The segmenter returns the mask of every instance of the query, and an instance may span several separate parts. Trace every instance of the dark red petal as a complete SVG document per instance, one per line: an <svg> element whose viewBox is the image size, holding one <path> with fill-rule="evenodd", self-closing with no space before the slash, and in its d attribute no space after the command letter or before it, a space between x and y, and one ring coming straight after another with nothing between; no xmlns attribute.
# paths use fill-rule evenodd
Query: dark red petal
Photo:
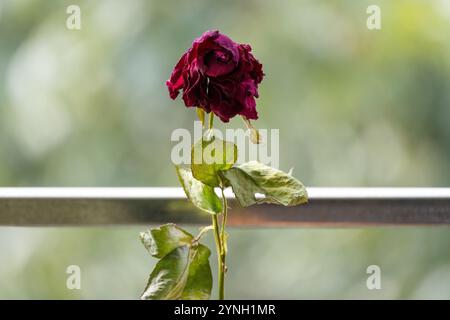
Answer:
<svg viewBox="0 0 450 320"><path fill-rule="evenodd" d="M206 75L212 77L217 77L222 76L231 72L237 67L240 58L238 44L234 42L228 37L215 30L205 32L201 37L194 40L192 50L197 62L200 71Z"/></svg>
<svg viewBox="0 0 450 320"><path fill-rule="evenodd" d="M170 77L166 82L166 84L168 88L170 97L174 99L178 96L179 92L180 89L183 88L184 83L183 78L183 73L185 69L186 65L187 56L187 52L182 55L182 56L175 67L174 68Z"/></svg>

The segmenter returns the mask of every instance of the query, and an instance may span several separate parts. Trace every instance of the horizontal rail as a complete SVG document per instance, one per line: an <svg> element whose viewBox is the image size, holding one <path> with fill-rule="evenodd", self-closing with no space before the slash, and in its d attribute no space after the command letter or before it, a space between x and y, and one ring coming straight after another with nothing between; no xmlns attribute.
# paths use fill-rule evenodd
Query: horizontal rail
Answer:
<svg viewBox="0 0 450 320"><path fill-rule="evenodd" d="M209 224L210 217L189 204L181 188L0 188L0 226L65 226L100 225L158 224L170 222L184 224ZM231 210L228 219L228 225L236 227L263 227L334 226L338 227L392 225L439 225L450 224L450 188L308 188L309 204L293 207L285 207L267 204L258 205L242 209L229 191L227 195L231 201Z"/></svg>

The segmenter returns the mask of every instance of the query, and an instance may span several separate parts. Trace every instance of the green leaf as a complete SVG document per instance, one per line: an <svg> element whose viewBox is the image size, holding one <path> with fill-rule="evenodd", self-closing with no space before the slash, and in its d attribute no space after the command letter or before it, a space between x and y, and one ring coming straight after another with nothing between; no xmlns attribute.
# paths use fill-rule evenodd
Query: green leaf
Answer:
<svg viewBox="0 0 450 320"><path fill-rule="evenodd" d="M203 138L193 145L191 155L191 167L194 178L212 187L216 187L220 186L220 181L217 172L229 170L237 160L237 146L233 143L222 140L213 136L210 140L208 140Z"/></svg>
<svg viewBox="0 0 450 320"><path fill-rule="evenodd" d="M145 247L153 257L162 258L178 247L190 244L194 238L192 235L177 226L173 224L167 224L145 232L140 233L141 241Z"/></svg>
<svg viewBox="0 0 450 320"><path fill-rule="evenodd" d="M217 214L222 212L222 203L212 187L204 184L193 177L191 170L176 165L176 168L179 179L188 198L194 205L202 210L211 214Z"/></svg>
<svg viewBox="0 0 450 320"><path fill-rule="evenodd" d="M161 259L156 265L150 276L147 284L141 299L149 300L158 299L209 299L212 287L212 276L209 262L210 250L205 246L197 242L199 237L195 238L189 233L173 224L167 224L141 234L141 239L144 245L153 256Z"/></svg>
<svg viewBox="0 0 450 320"><path fill-rule="evenodd" d="M209 262L210 250L206 247L202 245L185 245L175 249L158 262L151 274L148 283L140 299L149 300L164 300L187 299L209 299L212 286L212 276Z"/></svg>
<svg viewBox="0 0 450 320"><path fill-rule="evenodd" d="M255 204L262 203L271 203L280 204L286 206L293 206L307 202L307 191L301 182L284 172L262 164L256 161L252 161L230 169L221 173L227 180L241 205L245 207ZM257 198L255 194L262 194L264 198Z"/></svg>
<svg viewBox="0 0 450 320"><path fill-rule="evenodd" d="M175 249L158 262L151 274L144 292L140 298L144 300L163 300L178 299L181 295L187 279L188 274L190 247L187 245Z"/></svg>
<svg viewBox="0 0 450 320"><path fill-rule="evenodd" d="M208 300L211 294L212 282L212 275L210 266L209 261L209 257L211 253L207 247L203 245L198 245L194 258L193 258L189 268L189 273L186 285L181 296L181 299L190 300Z"/></svg>

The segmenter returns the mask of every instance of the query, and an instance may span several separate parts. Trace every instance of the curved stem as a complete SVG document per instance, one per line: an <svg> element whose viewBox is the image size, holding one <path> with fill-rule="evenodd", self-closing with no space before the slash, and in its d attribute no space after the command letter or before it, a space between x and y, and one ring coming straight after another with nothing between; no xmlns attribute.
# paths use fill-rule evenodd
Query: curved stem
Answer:
<svg viewBox="0 0 450 320"><path fill-rule="evenodd" d="M195 241L199 241L203 236L203 235L207 233L208 231L213 230L214 227L211 224L210 226L204 227L200 230L199 234L194 238Z"/></svg>

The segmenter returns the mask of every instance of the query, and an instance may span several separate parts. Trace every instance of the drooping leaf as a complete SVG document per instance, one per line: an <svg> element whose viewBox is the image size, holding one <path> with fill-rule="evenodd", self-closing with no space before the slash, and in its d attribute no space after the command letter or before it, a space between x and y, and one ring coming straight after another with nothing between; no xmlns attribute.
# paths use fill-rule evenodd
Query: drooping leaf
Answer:
<svg viewBox="0 0 450 320"><path fill-rule="evenodd" d="M259 144L262 142L262 138L258 130L252 125L250 120L243 116L242 117L242 118L246 126L249 131L250 141L255 144Z"/></svg>
<svg viewBox="0 0 450 320"><path fill-rule="evenodd" d="M191 152L191 167L194 178L212 187L216 187L220 186L220 181L218 175L218 171L225 171L231 168L237 159L237 146L233 143L225 141L213 136L209 140L204 138L195 143Z"/></svg>
<svg viewBox="0 0 450 320"><path fill-rule="evenodd" d="M246 207L257 203L255 196L257 193L262 194L263 190L242 170L237 167L235 167L221 174L225 177L227 182L227 186L231 186L235 195L239 202L243 207Z"/></svg>
<svg viewBox="0 0 450 320"><path fill-rule="evenodd" d="M254 144L260 144L262 142L262 138L258 130L254 128L248 130L250 130L250 141Z"/></svg>
<svg viewBox="0 0 450 320"><path fill-rule="evenodd" d="M181 296L181 299L192 300L206 300L210 298L212 286L212 277L211 268L209 262L209 257L211 253L209 249L205 246L200 244L197 248L194 256L190 264L189 270L189 274L186 285Z"/></svg>
<svg viewBox="0 0 450 320"><path fill-rule="evenodd" d="M183 290L187 281L189 265L190 246L186 245L175 249L159 261L156 265L149 278L149 280L143 294L142 294L141 299L146 300L171 300L180 298Z"/></svg>
<svg viewBox="0 0 450 320"><path fill-rule="evenodd" d="M270 167L256 161L252 161L230 169L221 173L227 180L241 205L245 207L259 203L271 203L280 204L286 206L293 206L307 202L307 191L301 182L284 172ZM256 197L257 194L261 194L262 198Z"/></svg>
<svg viewBox="0 0 450 320"><path fill-rule="evenodd" d="M212 286L212 276L209 261L210 252L208 248L202 245L185 245L175 249L159 261L152 272L141 299L146 300L164 300L187 299L209 299Z"/></svg>
<svg viewBox="0 0 450 320"><path fill-rule="evenodd" d="M194 238L191 234L180 228L174 224L167 224L156 228L140 233L140 237L143 244L152 256L158 258L162 258L168 254L175 249L181 246L190 244Z"/></svg>
<svg viewBox="0 0 450 320"><path fill-rule="evenodd" d="M211 186L206 185L193 177L191 170L176 165L176 168L179 179L188 198L194 205L202 210L207 212L211 214L217 214L222 212L222 202L216 194Z"/></svg>

